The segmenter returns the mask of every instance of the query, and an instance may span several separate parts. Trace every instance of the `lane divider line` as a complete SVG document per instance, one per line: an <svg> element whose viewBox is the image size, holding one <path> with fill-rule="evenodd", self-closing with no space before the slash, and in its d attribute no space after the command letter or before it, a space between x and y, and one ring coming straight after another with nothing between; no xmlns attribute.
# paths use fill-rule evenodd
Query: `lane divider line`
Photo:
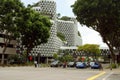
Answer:
<svg viewBox="0 0 120 80"><path fill-rule="evenodd" d="M101 76L107 72L103 71L102 72L98 74L87 79L88 80L93 80L99 77L100 76Z"/></svg>

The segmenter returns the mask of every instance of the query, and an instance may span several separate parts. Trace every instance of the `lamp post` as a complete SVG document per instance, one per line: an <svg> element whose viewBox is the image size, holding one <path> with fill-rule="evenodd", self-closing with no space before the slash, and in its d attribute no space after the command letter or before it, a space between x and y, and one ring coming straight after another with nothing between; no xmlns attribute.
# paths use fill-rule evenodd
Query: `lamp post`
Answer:
<svg viewBox="0 0 120 80"><path fill-rule="evenodd" d="M38 68L40 65L40 59L41 55L39 51L38 53Z"/></svg>
<svg viewBox="0 0 120 80"><path fill-rule="evenodd" d="M36 59L37 53L33 53L34 59L34 63L35 67L38 67L38 64Z"/></svg>
<svg viewBox="0 0 120 80"><path fill-rule="evenodd" d="M47 52L46 58L47 57L46 62L48 65L48 56L49 56Z"/></svg>

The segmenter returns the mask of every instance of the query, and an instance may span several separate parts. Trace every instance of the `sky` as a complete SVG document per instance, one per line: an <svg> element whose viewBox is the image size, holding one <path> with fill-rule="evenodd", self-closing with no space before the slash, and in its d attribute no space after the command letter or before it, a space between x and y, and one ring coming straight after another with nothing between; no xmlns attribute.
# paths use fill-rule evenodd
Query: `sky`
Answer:
<svg viewBox="0 0 120 80"><path fill-rule="evenodd" d="M81 26L78 22L78 30L80 31L82 38L83 42L83 46L85 44L97 44L101 46L99 47L106 47L108 46L104 43L103 42L101 37L98 32L95 31L86 27L87 26ZM74 2L77 0L53 0L56 1L57 9L57 13L60 13L62 17L63 16L75 17L74 13L72 11L71 5L75 3ZM41 0L20 0L24 3L25 7L27 4L32 4L37 2Z"/></svg>

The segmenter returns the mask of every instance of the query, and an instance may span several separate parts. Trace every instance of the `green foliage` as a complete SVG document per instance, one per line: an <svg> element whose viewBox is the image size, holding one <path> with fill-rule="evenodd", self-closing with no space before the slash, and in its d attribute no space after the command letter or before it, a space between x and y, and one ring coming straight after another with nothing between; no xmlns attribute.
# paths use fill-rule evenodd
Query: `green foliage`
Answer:
<svg viewBox="0 0 120 80"><path fill-rule="evenodd" d="M45 16L40 15L39 13L35 12L30 8L29 7L22 10L22 17L19 17L17 21L19 23L17 24L19 27L18 31L20 32L22 43L23 46L24 44L27 49L28 54L32 48L36 46L42 44L40 43L45 43L47 42L50 35L50 31L49 33L50 29L51 25L52 25L49 18Z"/></svg>
<svg viewBox="0 0 120 80"><path fill-rule="evenodd" d="M49 67L50 65L51 64L46 64L42 63L41 62L40 67Z"/></svg>
<svg viewBox="0 0 120 80"><path fill-rule="evenodd" d="M117 68L116 64L112 64L112 68Z"/></svg>
<svg viewBox="0 0 120 80"><path fill-rule="evenodd" d="M12 60L17 61L19 60L19 55L15 54L16 55L10 55L8 58L8 60Z"/></svg>
<svg viewBox="0 0 120 80"><path fill-rule="evenodd" d="M81 36L81 35L79 31L78 32L78 36L82 37Z"/></svg>
<svg viewBox="0 0 120 80"><path fill-rule="evenodd" d="M58 18L62 15L60 13L57 13L57 18Z"/></svg>
<svg viewBox="0 0 120 80"><path fill-rule="evenodd" d="M56 61L58 58L58 54L56 52L54 55L53 53L53 57Z"/></svg>
<svg viewBox="0 0 120 80"><path fill-rule="evenodd" d="M25 8L21 2L19 1L21 0L0 0L0 33L4 34L6 36L3 36L4 46L3 45L2 57L1 64L4 64L4 54L7 49L7 45L12 41L10 40L16 39L14 38L18 37L18 33L17 28L18 30L17 22L16 21L18 17L20 17L19 13L20 15L22 11L22 9L24 9Z"/></svg>
<svg viewBox="0 0 120 80"><path fill-rule="evenodd" d="M73 61L73 56L69 54L70 55L65 55L65 61L69 62L67 61Z"/></svg>
<svg viewBox="0 0 120 80"><path fill-rule="evenodd" d="M82 46L79 46L78 49L80 51L84 51L95 54L100 54L100 52L99 45L93 44L86 44Z"/></svg>
<svg viewBox="0 0 120 80"><path fill-rule="evenodd" d="M15 55L11 55L8 57L8 61L11 62L16 62L21 63L25 62L26 57L24 55L18 54L13 54Z"/></svg>
<svg viewBox="0 0 120 80"><path fill-rule="evenodd" d="M63 17L59 18L61 20L70 21L71 18L67 16L61 16Z"/></svg>
<svg viewBox="0 0 120 80"><path fill-rule="evenodd" d="M120 14L117 13L119 13L118 11L120 7L119 5L120 1L118 0L91 0L93 1L89 0L77 0L73 6L72 4L73 11L77 17L77 19L80 23L89 26L87 27L91 27L95 29L95 30L99 29L100 24L104 24L104 27L106 22L108 27L108 25L111 26L110 24L112 24L112 25L118 22L116 17ZM110 22L112 22L113 23L109 23L109 22L112 18L114 20ZM114 19L115 20L117 21L115 23ZM106 30L105 32L107 32Z"/></svg>
<svg viewBox="0 0 120 80"><path fill-rule="evenodd" d="M41 15L33 10L32 10L30 6L27 7L29 8L25 8L21 2L19 1L21 0L0 0L0 32L5 33L3 34L8 35L10 36L5 36L4 39L5 46L3 51L3 55L7 47L7 44L13 39L11 38L21 37L22 43L23 46L24 44L27 49L28 54L32 48L42 43L46 43L50 35L50 28L52 24L51 23L49 18L42 15ZM3 59L5 58L1 57L3 58L1 63L3 63L4 60Z"/></svg>
<svg viewBox="0 0 120 80"><path fill-rule="evenodd" d="M13 36L15 35L13 34L18 32L16 30L18 26L16 26L16 22L15 22L17 17L20 15L18 14L22 12L21 11L24 7L22 3L18 0L0 0L0 31L3 30L3 31L6 30L6 32L11 33L12 37Z"/></svg>
<svg viewBox="0 0 120 80"><path fill-rule="evenodd" d="M114 58L113 49L113 47L117 48L120 52L119 46L120 48L120 34L119 36L120 32L120 0L77 0L72 6L74 14L77 16L77 20L83 25L86 25L87 27L91 27L95 30L99 32L103 40L108 46L110 48L111 54Z"/></svg>
<svg viewBox="0 0 120 80"><path fill-rule="evenodd" d="M64 34L63 34L59 32L57 32L57 37L59 37L62 41L66 41L65 38Z"/></svg>
<svg viewBox="0 0 120 80"><path fill-rule="evenodd" d="M68 54L66 54L61 57L59 57L60 62L61 61L64 62L67 61L65 62L73 61L73 59L74 59L72 55Z"/></svg>
<svg viewBox="0 0 120 80"><path fill-rule="evenodd" d="M115 69L116 68L116 64L114 63L111 64L105 68L111 68Z"/></svg>

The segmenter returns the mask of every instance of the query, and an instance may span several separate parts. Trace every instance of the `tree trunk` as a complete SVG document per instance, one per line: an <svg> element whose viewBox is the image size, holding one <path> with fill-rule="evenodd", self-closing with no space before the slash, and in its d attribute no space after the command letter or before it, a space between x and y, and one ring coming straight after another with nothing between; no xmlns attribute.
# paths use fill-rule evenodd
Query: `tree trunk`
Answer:
<svg viewBox="0 0 120 80"><path fill-rule="evenodd" d="M27 50L27 54L26 58L27 62L29 61L29 57L31 49L31 48L28 47Z"/></svg>
<svg viewBox="0 0 120 80"><path fill-rule="evenodd" d="M4 53L2 53L2 58L1 63L3 66L4 62Z"/></svg>
<svg viewBox="0 0 120 80"><path fill-rule="evenodd" d="M115 55L113 51L113 47L111 47L109 43L106 41L105 42L108 46L110 50L111 54L110 55L113 61L114 63L115 61Z"/></svg>

